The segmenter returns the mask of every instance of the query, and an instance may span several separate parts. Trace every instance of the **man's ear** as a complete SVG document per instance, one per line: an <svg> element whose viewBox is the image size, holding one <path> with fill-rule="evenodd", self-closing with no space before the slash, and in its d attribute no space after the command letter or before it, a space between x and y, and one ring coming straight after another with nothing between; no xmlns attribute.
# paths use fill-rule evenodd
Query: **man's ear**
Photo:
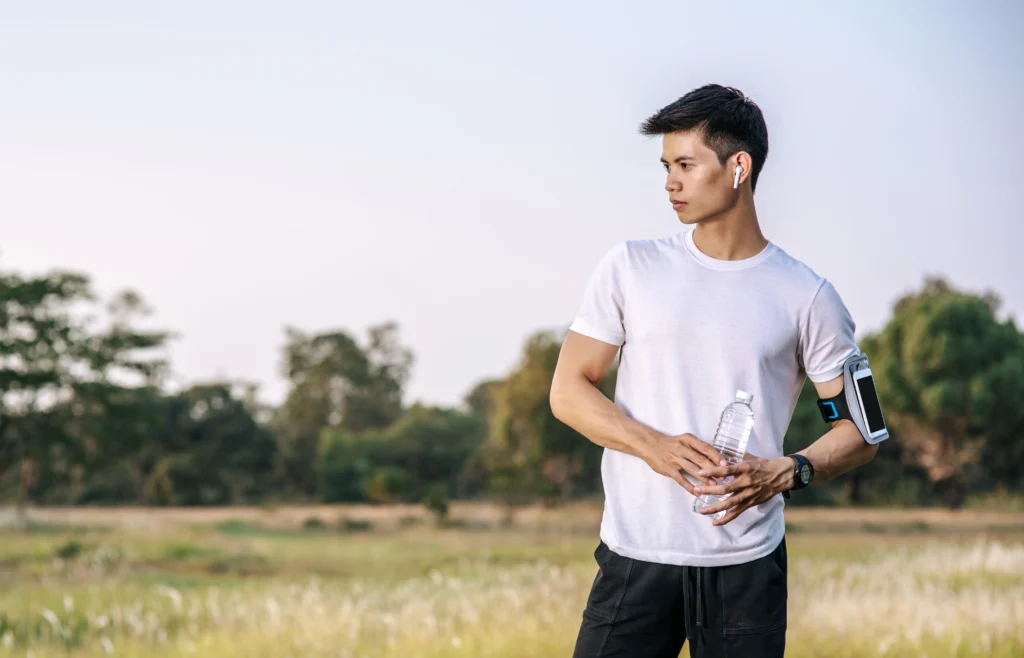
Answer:
<svg viewBox="0 0 1024 658"><path fill-rule="evenodd" d="M740 151L730 158L733 162L731 169L731 171L734 171L736 166L742 167L742 171L739 178L739 184L741 185L746 181L747 181L752 173L752 159L748 153L744 151Z"/></svg>

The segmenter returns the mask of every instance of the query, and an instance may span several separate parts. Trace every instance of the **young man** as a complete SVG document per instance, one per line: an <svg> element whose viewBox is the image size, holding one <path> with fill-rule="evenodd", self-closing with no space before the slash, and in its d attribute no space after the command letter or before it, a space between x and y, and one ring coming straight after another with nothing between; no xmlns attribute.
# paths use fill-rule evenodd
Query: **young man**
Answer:
<svg viewBox="0 0 1024 658"><path fill-rule="evenodd" d="M600 568L588 598L574 656L676 657L688 639L691 656L783 656L787 621L787 576L783 492L806 485L811 470L815 480L825 480L872 460L876 450L849 419L836 421L828 432L797 456L783 456L783 439L805 379L809 377L823 400L844 390L844 362L859 354L852 319L832 284L763 236L755 210L754 191L768 152L767 130L760 108L736 89L710 84L693 91L651 116L642 126L644 135L661 135L667 195L682 224L695 227L667 239L630 241L616 246L601 260L585 291L583 303L562 348L550 392L554 415L605 449L601 468L606 501L595 558ZM739 388L752 393L755 421L744 461L729 467L711 445L721 413ZM595 388L622 348L614 404ZM694 512L694 496L731 493L722 503ZM719 521L710 515L728 510Z"/></svg>

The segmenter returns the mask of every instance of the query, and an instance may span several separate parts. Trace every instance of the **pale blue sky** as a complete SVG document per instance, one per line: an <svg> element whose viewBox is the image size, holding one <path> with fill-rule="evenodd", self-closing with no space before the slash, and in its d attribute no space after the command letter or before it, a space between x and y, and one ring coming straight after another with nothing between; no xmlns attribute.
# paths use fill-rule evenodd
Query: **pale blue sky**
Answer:
<svg viewBox="0 0 1024 658"><path fill-rule="evenodd" d="M636 135L642 118L706 81L735 85L760 104L768 122L772 148L755 197L765 235L833 281L864 333L881 327L895 298L936 272L969 289L993 288L1019 320L1024 309L1024 215L1018 159L1024 148L1024 10L1019 2L514 2L182 2L5 2L0 10L0 266L32 273L59 266L88 272L104 293L132 286L158 311L153 321L181 333L171 352L179 382L222 376L261 382L266 400L280 399L279 355L286 323L310 330L343 327L361 334L372 323L394 318L418 357L408 399L454 404L479 378L501 375L515 364L524 337L537 328L566 326L577 310L585 283L601 254L619 240L669 235L681 229L664 193L659 142Z"/></svg>

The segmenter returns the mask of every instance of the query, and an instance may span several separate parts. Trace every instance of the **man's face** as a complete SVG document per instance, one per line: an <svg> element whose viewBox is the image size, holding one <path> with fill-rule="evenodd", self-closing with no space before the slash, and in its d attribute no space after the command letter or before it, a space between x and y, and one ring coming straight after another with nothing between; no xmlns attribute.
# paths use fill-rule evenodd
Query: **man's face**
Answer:
<svg viewBox="0 0 1024 658"><path fill-rule="evenodd" d="M667 134L663 136L663 146L662 161L667 173L665 188L681 222L688 225L700 223L727 210L736 203L738 197L732 187L735 170L734 158L728 158L724 164L720 163L717 154L705 145L700 134L694 131Z"/></svg>

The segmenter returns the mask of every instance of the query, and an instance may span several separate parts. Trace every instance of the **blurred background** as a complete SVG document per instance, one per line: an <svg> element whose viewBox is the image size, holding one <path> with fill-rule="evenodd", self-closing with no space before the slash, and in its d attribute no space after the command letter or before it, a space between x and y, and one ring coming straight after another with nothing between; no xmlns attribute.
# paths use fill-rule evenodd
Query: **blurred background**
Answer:
<svg viewBox="0 0 1024 658"><path fill-rule="evenodd" d="M664 194L659 142L637 134L642 119L695 87L712 81L738 87L762 107L772 143L756 202L765 235L834 283L857 322L859 346L870 355L892 435L871 464L788 500L790 547L790 656L1024 656L1024 299L1024 211L1014 166L1024 146L1024 9L1018 2L790 3L549 2L8 3L0 14L0 656L569 656L591 581L601 510L600 449L553 418L547 400L558 349L599 257L620 240L668 236L682 230ZM787 452L802 449L826 431L807 384L785 440ZM614 371L601 388L614 395Z"/></svg>

